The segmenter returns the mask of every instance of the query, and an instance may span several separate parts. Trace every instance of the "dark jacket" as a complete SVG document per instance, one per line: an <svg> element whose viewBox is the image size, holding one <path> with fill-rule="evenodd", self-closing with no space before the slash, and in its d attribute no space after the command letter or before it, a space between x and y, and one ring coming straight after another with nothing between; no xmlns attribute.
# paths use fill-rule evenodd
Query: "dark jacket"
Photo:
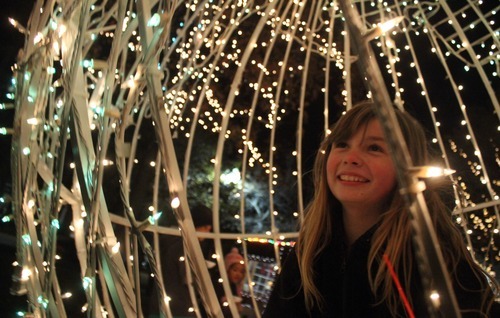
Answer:
<svg viewBox="0 0 500 318"><path fill-rule="evenodd" d="M174 317L196 317L195 313L188 311L192 304L187 283L186 269L185 262L179 259L185 256L184 251L182 237L166 235L162 239L160 243L161 250L160 259L165 290L166 294L171 298L169 304L171 312ZM147 297L148 307L145 313L147 317L159 317L159 311L158 296L156 291L156 287L153 280L151 279Z"/></svg>
<svg viewBox="0 0 500 318"><path fill-rule="evenodd" d="M309 315L306 310L298 264L297 256L294 249L290 252L283 265L282 270L277 279L262 318L296 317L392 317L386 303L377 303L377 299L371 290L368 279L367 260L371 244L371 239L375 229L373 228L360 237L350 248L348 253L343 237L338 236L333 239L314 264L315 283L324 300L324 307L322 312L316 305ZM484 291L480 290L478 280L468 265L462 261L457 270L461 285L454 279L454 287L458 302L461 309L478 308ZM416 317L428 317L420 276L415 264L415 269L412 274L410 292L413 303L412 309ZM464 317L481 317L477 312L467 313L462 311ZM400 317L407 317L405 310L402 305L398 313Z"/></svg>
<svg viewBox="0 0 500 318"><path fill-rule="evenodd" d="M196 314L188 309L193 306L189 291L186 269L185 259L184 247L182 237L178 236L166 235L162 237L160 244L161 249L160 258L163 280L166 294L170 299L169 304L171 312L174 317L196 317ZM149 299L148 317L155 317L159 315L159 308L156 290L152 280L149 291ZM200 243L205 259L208 259L208 255L213 255L213 241L209 240L205 240ZM201 316L205 318L206 314L200 299L198 302ZM195 294L199 297L195 288Z"/></svg>

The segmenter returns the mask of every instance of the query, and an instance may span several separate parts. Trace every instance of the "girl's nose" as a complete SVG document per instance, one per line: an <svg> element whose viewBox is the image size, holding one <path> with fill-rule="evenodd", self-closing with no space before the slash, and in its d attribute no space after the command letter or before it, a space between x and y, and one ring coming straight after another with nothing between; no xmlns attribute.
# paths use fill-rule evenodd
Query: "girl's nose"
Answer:
<svg viewBox="0 0 500 318"><path fill-rule="evenodd" d="M358 166L362 165L362 160L358 150L352 149L346 153L343 159L343 163L346 164L350 164Z"/></svg>

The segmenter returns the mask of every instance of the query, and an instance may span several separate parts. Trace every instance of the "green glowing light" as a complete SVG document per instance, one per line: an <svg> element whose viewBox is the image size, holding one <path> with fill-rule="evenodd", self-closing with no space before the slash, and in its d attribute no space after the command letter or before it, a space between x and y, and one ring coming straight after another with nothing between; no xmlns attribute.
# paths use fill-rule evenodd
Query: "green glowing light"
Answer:
<svg viewBox="0 0 500 318"><path fill-rule="evenodd" d="M158 26L160 23L160 15L157 13L155 13L150 19L147 24L147 26L152 27Z"/></svg>
<svg viewBox="0 0 500 318"><path fill-rule="evenodd" d="M57 219L53 219L51 222L51 224L54 228L59 229L60 229L60 224L58 220Z"/></svg>
<svg viewBox="0 0 500 318"><path fill-rule="evenodd" d="M149 223L152 225L154 225L159 218L161 217L162 213L163 212L159 212L154 215L149 216L148 219Z"/></svg>
<svg viewBox="0 0 500 318"><path fill-rule="evenodd" d="M42 305L45 309L48 307L48 300L41 296L40 295L37 299L38 303Z"/></svg>
<svg viewBox="0 0 500 318"><path fill-rule="evenodd" d="M85 68L93 68L94 64L93 60L83 60L82 62L82 66Z"/></svg>
<svg viewBox="0 0 500 318"><path fill-rule="evenodd" d="M89 277L84 277L83 280L83 288L86 290L90 287L92 283L92 279Z"/></svg>
<svg viewBox="0 0 500 318"><path fill-rule="evenodd" d="M29 245L31 245L31 239L29 235L30 234L25 234L21 236L23 237L22 238L25 243Z"/></svg>

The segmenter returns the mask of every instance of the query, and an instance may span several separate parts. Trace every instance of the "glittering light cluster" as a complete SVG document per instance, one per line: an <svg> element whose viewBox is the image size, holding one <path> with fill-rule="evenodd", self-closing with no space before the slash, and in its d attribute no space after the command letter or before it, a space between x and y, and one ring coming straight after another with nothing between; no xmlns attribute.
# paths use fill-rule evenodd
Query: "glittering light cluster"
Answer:
<svg viewBox="0 0 500 318"><path fill-rule="evenodd" d="M142 252L152 265L152 277L159 277L154 257L159 260L159 251L146 244L142 231L153 231L155 235L187 233L185 237L196 238L187 207L186 192L191 191L192 165L204 146L213 150L208 161L213 170L205 177L213 183L210 193L217 217L230 199L220 197L221 187L234 186L238 209L230 211L239 233L226 233L215 219L216 262L224 268L220 239L239 240L248 258L245 245L256 240L287 248L298 232L285 232L286 220L302 219L306 185L305 159L313 155L305 152L307 130L326 134L333 117L351 107L361 89L353 74L358 57L352 53L343 16L335 1L267 0L197 0L185 1L105 0L101 1L58 1L53 8L34 7L30 24L25 27L11 18L12 26L25 36L26 42L13 69L15 91L6 95L11 102L0 105L0 111L15 111L14 128L0 127L0 135L13 134L14 176L12 202L15 213L2 216L3 223L15 220L18 234L16 292L30 297L30 311L53 316L64 315L62 300L70 298L75 291L61 291L58 283L56 243L60 232L69 227L74 237L80 263L82 287L88 299L81 311L103 316L116 309L126 316L139 316L135 295L141 292L134 282L140 266L135 253ZM454 170L455 219L463 227L471 252L484 267L495 273L500 265L498 143L500 107L493 85L499 81L500 55L497 13L500 7L479 0L460 4L443 1L355 1L366 28L365 38L372 43L395 105L412 110L432 131L430 139L442 158L441 165ZM134 170L153 175L147 184L153 193L141 212L130 197L145 190L135 178ZM161 199L176 215L180 228L159 227ZM198 260L199 246L195 238L186 247L194 269L206 266ZM137 241L119 242L113 230L114 224L129 228ZM280 205L280 195L290 183L295 185L293 207ZM237 160L238 182L222 182L225 171L234 171ZM73 210L71 224L65 224L60 216L63 206ZM252 233L251 218L258 217L259 233ZM256 189L264 188L266 195L250 200ZM207 302L215 312L218 305L209 294ZM264 298L252 292L253 281L248 281L248 295ZM160 187L159 178L166 178L168 191ZM156 134L147 135L146 125L153 126ZM120 189L112 195L106 192L108 186ZM120 204L112 206L112 198L119 197ZM146 156L148 148L155 148L154 155ZM280 267L278 254L273 271ZM111 299L106 285L113 285ZM382 28L390 21L393 29ZM255 180L264 180L257 188Z"/></svg>

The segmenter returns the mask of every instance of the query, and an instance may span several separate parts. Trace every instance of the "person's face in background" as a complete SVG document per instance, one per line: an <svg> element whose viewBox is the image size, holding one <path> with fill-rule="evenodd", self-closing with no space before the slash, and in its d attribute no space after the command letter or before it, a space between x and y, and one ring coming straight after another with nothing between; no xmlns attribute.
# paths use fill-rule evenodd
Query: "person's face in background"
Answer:
<svg viewBox="0 0 500 318"><path fill-rule="evenodd" d="M228 270L228 277L229 281L235 284L237 284L241 283L241 282L245 276L245 265L240 263L236 263L232 265L231 265Z"/></svg>
<svg viewBox="0 0 500 318"><path fill-rule="evenodd" d="M201 226L195 227L196 231L199 232L203 232L207 233L212 231L212 226L210 225L205 225ZM198 238L200 242L201 242L205 239L203 238Z"/></svg>

